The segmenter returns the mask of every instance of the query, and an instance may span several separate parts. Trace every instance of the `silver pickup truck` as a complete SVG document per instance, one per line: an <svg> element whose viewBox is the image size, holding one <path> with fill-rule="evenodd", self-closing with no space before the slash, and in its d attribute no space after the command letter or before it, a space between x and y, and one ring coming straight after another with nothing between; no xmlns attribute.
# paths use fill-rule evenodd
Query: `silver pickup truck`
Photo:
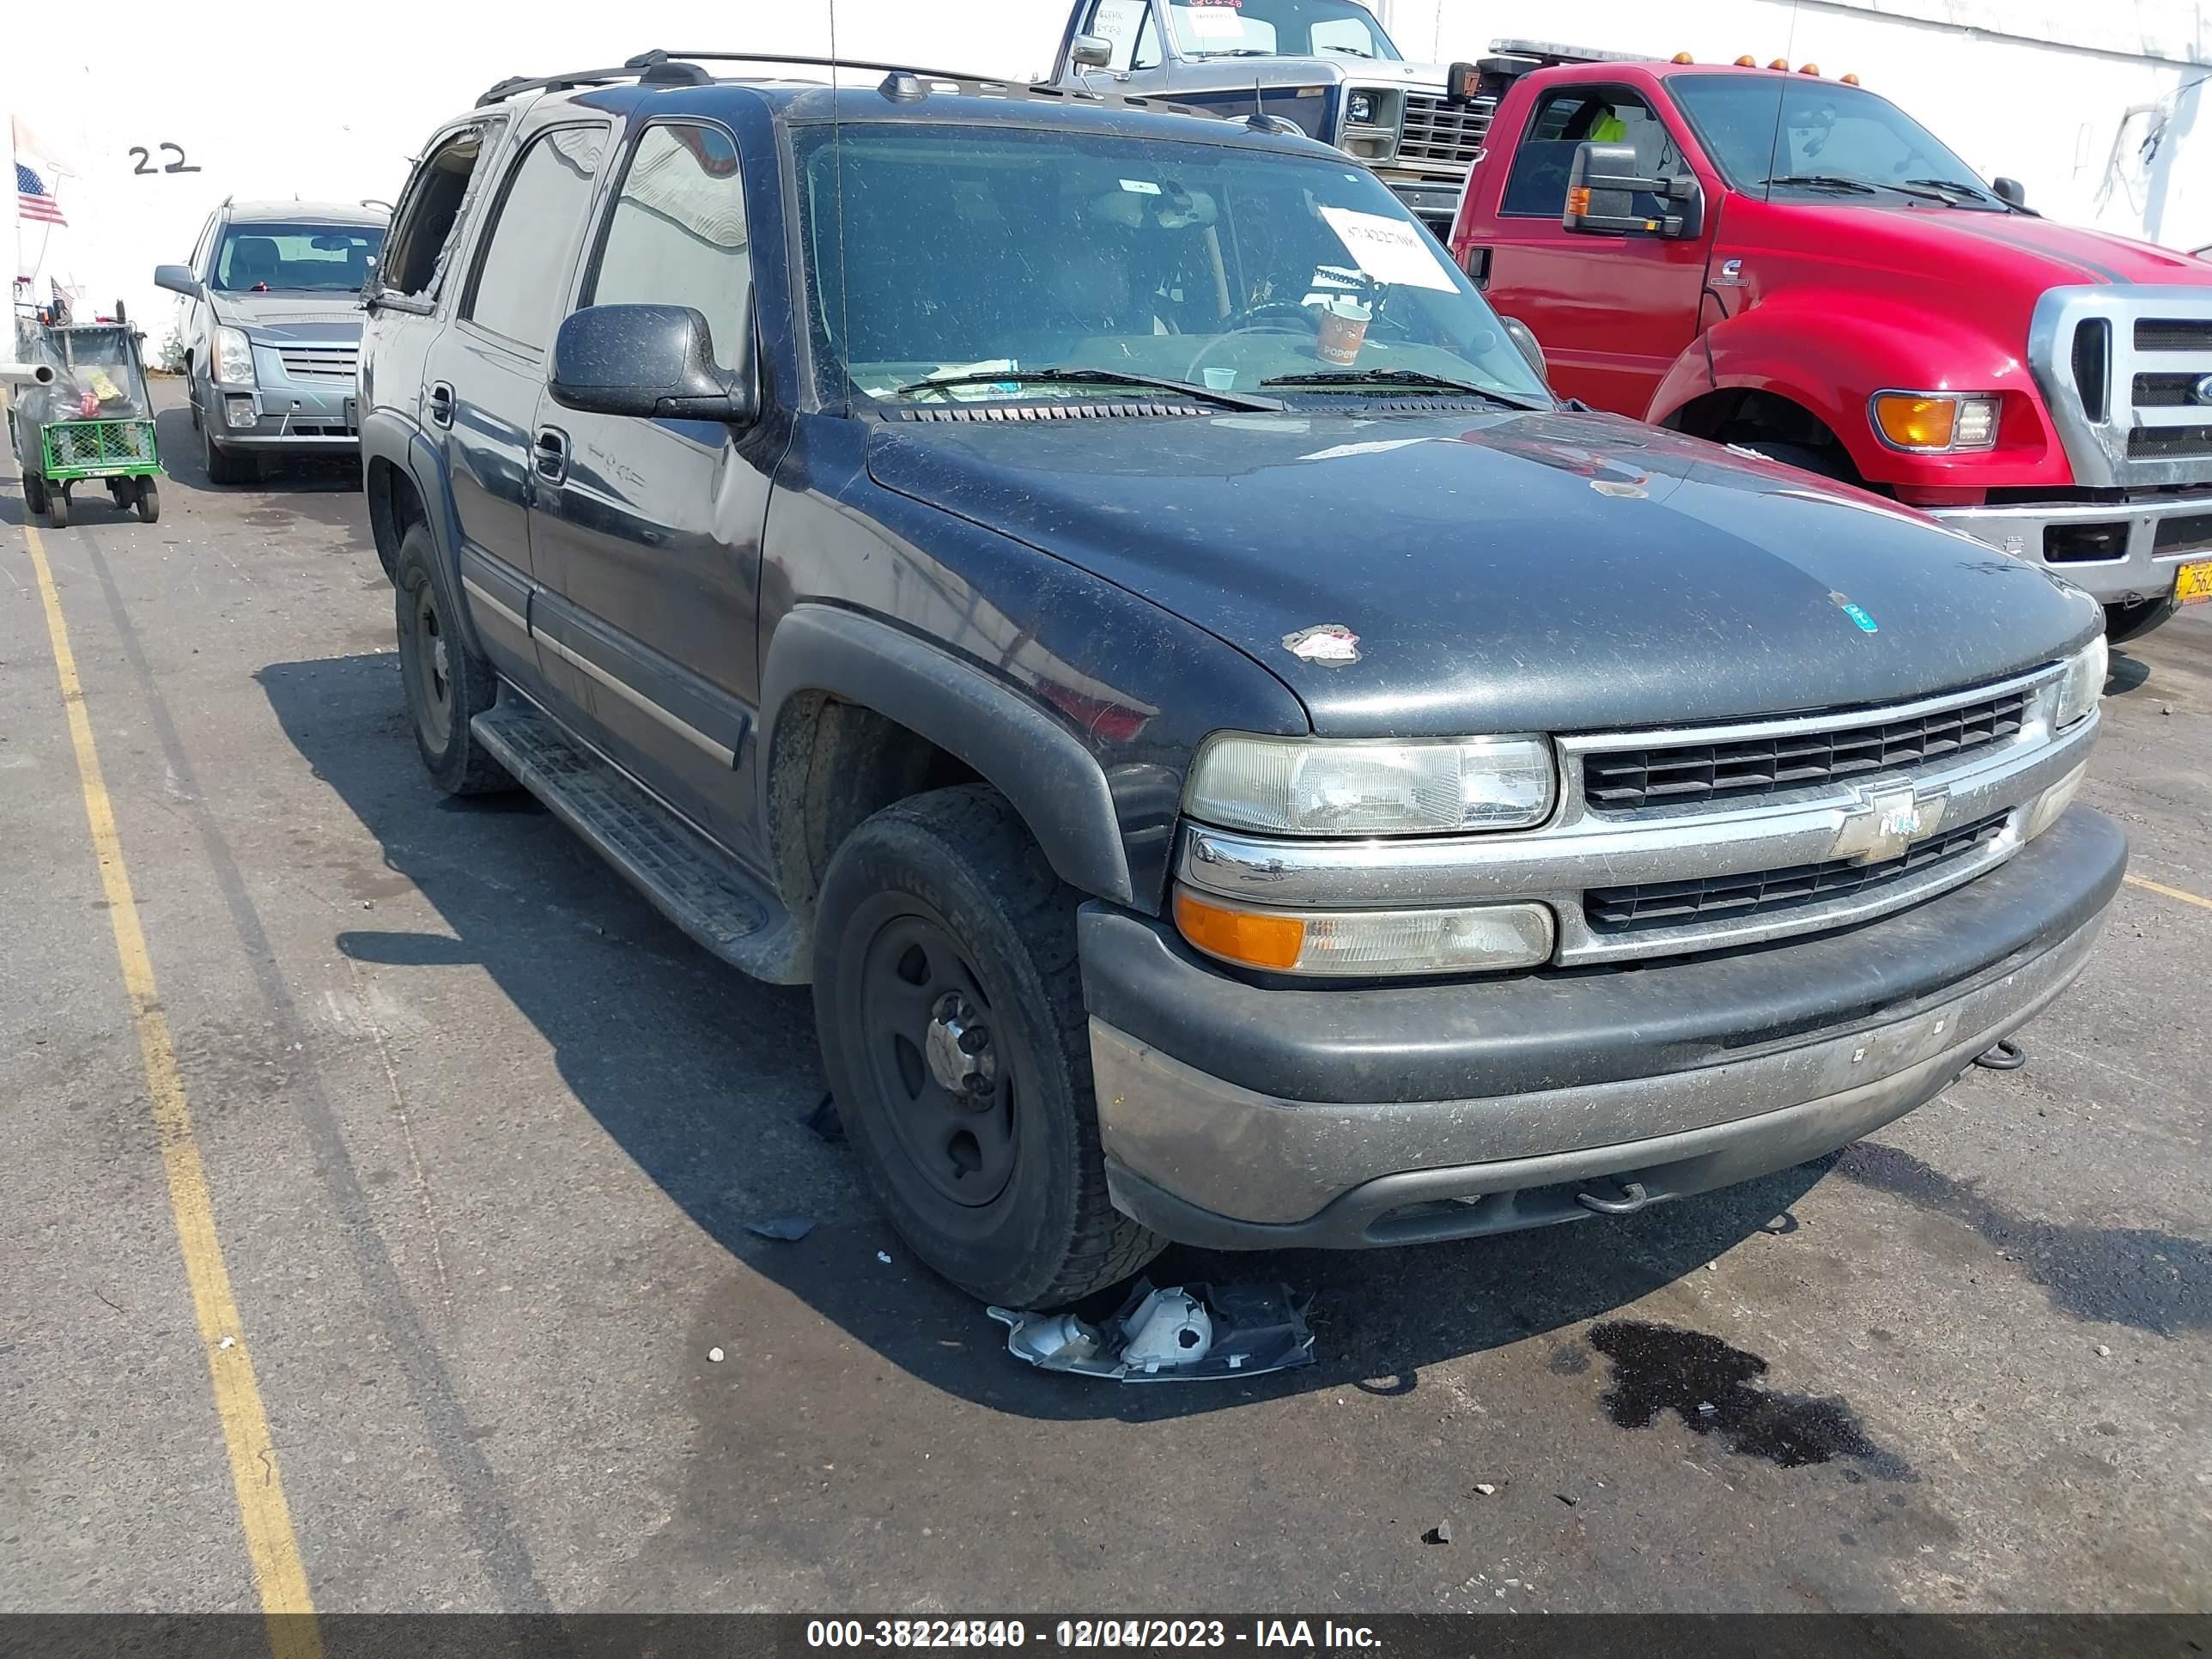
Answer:
<svg viewBox="0 0 2212 1659"><path fill-rule="evenodd" d="M1369 164L1410 209L1442 237L1446 236L1496 100L1455 101L1448 96L1449 70L1443 65L1408 63L1371 12L1355 0L1078 0L1070 15L1054 66L1054 84L1158 97L1228 116L1273 115Z"/></svg>

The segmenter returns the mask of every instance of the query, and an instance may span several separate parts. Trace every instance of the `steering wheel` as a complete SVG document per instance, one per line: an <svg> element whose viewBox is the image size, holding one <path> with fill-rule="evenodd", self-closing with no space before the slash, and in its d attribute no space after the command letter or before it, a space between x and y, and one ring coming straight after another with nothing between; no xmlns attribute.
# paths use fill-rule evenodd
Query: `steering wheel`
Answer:
<svg viewBox="0 0 2212 1659"><path fill-rule="evenodd" d="M1219 331L1194 354L1185 373L1185 379L1196 378L1207 356L1234 337L1249 334L1294 335L1310 338L1317 337L1320 325L1316 309L1294 301L1273 300L1260 301L1242 308L1224 320Z"/></svg>

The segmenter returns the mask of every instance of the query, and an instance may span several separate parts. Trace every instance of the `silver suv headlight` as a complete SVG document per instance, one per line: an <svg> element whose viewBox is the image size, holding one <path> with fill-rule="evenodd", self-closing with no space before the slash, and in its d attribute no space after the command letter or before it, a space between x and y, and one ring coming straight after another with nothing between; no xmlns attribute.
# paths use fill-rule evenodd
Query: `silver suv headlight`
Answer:
<svg viewBox="0 0 2212 1659"><path fill-rule="evenodd" d="M2068 661L2059 686L2054 726L2062 730L2082 720L2096 708L2109 672L2109 649L2106 639L2101 634Z"/></svg>
<svg viewBox="0 0 2212 1659"><path fill-rule="evenodd" d="M1453 740L1395 741L1292 739L1224 732L1208 739L1196 757L1186 789L1185 807L1192 817L1224 827L1298 836L1363 837L1503 830L1534 827L1550 817L1558 796L1557 769L1549 741L1540 737L1498 737Z"/></svg>
<svg viewBox="0 0 2212 1659"><path fill-rule="evenodd" d="M256 384L251 344L244 331L230 326L219 326L215 330L212 374L214 380L221 385L250 386Z"/></svg>

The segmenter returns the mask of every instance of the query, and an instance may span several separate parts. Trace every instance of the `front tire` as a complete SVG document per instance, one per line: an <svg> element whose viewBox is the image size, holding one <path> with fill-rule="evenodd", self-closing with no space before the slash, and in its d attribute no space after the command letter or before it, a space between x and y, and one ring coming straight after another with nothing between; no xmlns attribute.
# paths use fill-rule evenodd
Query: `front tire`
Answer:
<svg viewBox="0 0 2212 1659"><path fill-rule="evenodd" d="M438 577L429 531L418 522L406 531L395 566L395 615L404 694L419 752L434 782L448 795L465 796L505 792L516 787L513 776L477 740L469 722L493 706L498 689L495 671L467 643Z"/></svg>
<svg viewBox="0 0 2212 1659"><path fill-rule="evenodd" d="M138 518L143 522L149 524L158 521L161 510L160 498L156 481L152 476L145 476L137 480L135 505Z"/></svg>
<svg viewBox="0 0 2212 1659"><path fill-rule="evenodd" d="M70 500L66 486L48 485L47 511L52 527L58 530L67 528L70 522Z"/></svg>
<svg viewBox="0 0 2212 1659"><path fill-rule="evenodd" d="M201 430L204 469L210 483L217 485L235 485L247 482L254 471L251 461L219 445L214 436L213 423L210 420L204 424Z"/></svg>
<svg viewBox="0 0 2212 1659"><path fill-rule="evenodd" d="M2179 609L2178 599L2171 593L2164 598L2105 605L2107 643L2116 645L2142 636L2166 623Z"/></svg>
<svg viewBox="0 0 2212 1659"><path fill-rule="evenodd" d="M824 878L816 921L815 1012L826 1071L866 1182L902 1238L933 1269L980 1299L1016 1308L1060 1305L1132 1276L1158 1253L1164 1242L1111 1206L1100 1146L1074 927L1079 895L1060 880L1006 799L988 787L969 784L901 800L866 820L837 849Z"/></svg>

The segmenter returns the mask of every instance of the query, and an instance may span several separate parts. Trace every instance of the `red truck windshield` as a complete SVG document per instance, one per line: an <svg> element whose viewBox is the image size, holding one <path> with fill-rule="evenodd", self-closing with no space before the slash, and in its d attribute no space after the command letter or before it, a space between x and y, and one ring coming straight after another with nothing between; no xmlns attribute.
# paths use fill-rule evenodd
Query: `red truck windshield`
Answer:
<svg viewBox="0 0 2212 1659"><path fill-rule="evenodd" d="M1778 76L1713 74L1671 76L1666 83L1731 186L1751 195L1781 189L1846 195L1890 191L1971 205L2001 205L1967 164L1920 125L1887 100L1857 88L1831 82Z"/></svg>

